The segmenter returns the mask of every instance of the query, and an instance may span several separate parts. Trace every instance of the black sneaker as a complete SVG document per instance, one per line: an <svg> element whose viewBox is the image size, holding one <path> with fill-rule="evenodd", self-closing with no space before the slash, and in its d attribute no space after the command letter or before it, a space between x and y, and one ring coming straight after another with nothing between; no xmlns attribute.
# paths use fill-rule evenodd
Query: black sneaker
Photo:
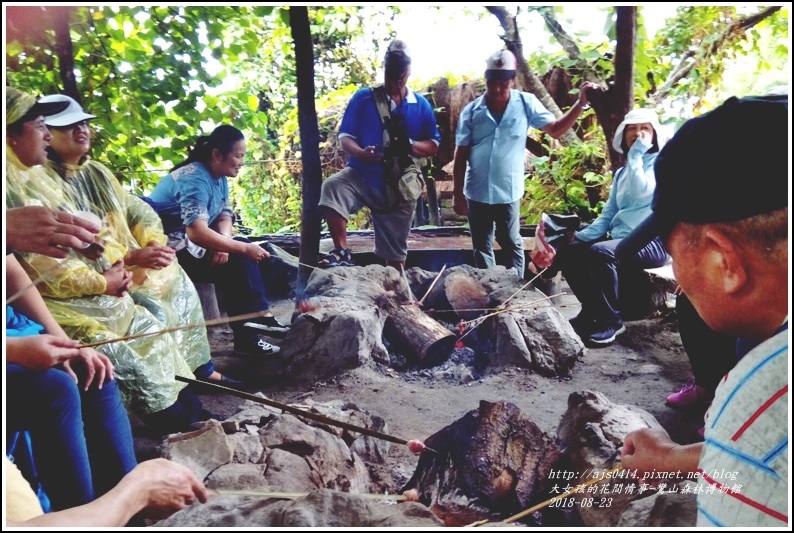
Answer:
<svg viewBox="0 0 794 533"><path fill-rule="evenodd" d="M277 354L280 350L280 347L271 344L261 339L257 339L246 342L234 342L234 350L237 354L261 356Z"/></svg>
<svg viewBox="0 0 794 533"><path fill-rule="evenodd" d="M244 322L244 327L250 328L256 331L256 333L268 336L275 338L282 339L286 337L290 330L290 326L283 325L273 316L257 318L256 321Z"/></svg>

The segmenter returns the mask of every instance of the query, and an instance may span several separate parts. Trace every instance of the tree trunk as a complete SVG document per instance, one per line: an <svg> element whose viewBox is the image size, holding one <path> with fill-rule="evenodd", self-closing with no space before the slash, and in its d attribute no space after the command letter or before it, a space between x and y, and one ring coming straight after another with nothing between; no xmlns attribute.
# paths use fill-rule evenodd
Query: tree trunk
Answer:
<svg viewBox="0 0 794 533"><path fill-rule="evenodd" d="M510 16L506 8L502 6L487 6L488 10L495 16L504 30L505 34L502 38L505 42L507 48L517 57L517 88L533 93L549 111L557 118L561 117L563 113L548 92L538 76L529 69L528 63L523 53L523 46L514 16ZM576 143L579 139L572 130L568 130L558 140L565 146Z"/></svg>
<svg viewBox="0 0 794 533"><path fill-rule="evenodd" d="M74 61L73 45L70 33L70 18L73 7L61 6L48 8L47 12L51 18L52 26L55 31L55 39L54 49L58 59L59 71L64 93L82 104L82 99L78 90L74 70L75 70Z"/></svg>
<svg viewBox="0 0 794 533"><path fill-rule="evenodd" d="M321 162L319 148L319 133L314 94L314 62L312 40L307 6L293 6L289 8L291 34L293 39L296 61L298 112L301 149L302 175L302 201L300 259L297 294L302 299L311 269L307 266L316 264L319 252L321 221L319 202L322 179Z"/></svg>
<svg viewBox="0 0 794 533"><path fill-rule="evenodd" d="M610 90L609 99L611 105L601 107L601 111L596 113L607 141L611 165L613 172L620 166L621 155L612 148L612 140L617 127L629 111L633 108L634 98L634 54L636 39L637 10L634 5L624 7L616 7L616 31L617 35L616 50L614 59L615 69L615 77L614 84Z"/></svg>

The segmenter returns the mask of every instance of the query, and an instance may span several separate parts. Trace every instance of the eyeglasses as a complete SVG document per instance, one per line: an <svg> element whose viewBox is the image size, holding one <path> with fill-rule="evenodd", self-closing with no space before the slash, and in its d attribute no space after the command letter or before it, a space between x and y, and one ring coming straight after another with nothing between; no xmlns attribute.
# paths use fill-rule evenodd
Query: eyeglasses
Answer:
<svg viewBox="0 0 794 533"><path fill-rule="evenodd" d="M89 129L89 120L84 120L65 126L48 126L52 129L60 131L71 131L71 130L83 127Z"/></svg>

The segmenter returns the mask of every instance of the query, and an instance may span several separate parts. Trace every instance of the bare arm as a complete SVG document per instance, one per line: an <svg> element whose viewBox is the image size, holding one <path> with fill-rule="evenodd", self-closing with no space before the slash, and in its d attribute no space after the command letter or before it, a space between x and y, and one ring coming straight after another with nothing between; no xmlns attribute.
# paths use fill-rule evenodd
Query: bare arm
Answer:
<svg viewBox="0 0 794 533"><path fill-rule="evenodd" d="M564 115L555 121L550 123L543 128L543 131L547 133L556 139L563 135L566 131L572 127L581 114L584 108L588 104L587 91L591 89L594 90L599 90L599 86L591 82L586 82L581 85L578 100Z"/></svg>
<svg viewBox="0 0 794 533"><path fill-rule="evenodd" d="M465 174L469 155L471 150L471 146L457 146L454 155L453 174L454 186L453 193L454 209L457 214L465 217L468 213L468 208L464 193Z"/></svg>
<svg viewBox="0 0 794 533"><path fill-rule="evenodd" d="M438 149L438 144L432 140L424 140L422 141L414 141L411 145L411 151L413 156L419 158L429 157L435 155Z"/></svg>
<svg viewBox="0 0 794 533"><path fill-rule="evenodd" d="M196 220L188 226L186 231L189 239L196 244L205 248L216 252L231 253L244 255L257 262L269 257L269 253L257 244L238 241L231 238L231 232L227 235L218 232L209 227L206 220ZM229 232L231 225L231 217L226 217L229 222ZM221 221L219 221L219 228L223 227Z"/></svg>
<svg viewBox="0 0 794 533"><path fill-rule="evenodd" d="M121 527L127 524L133 516L142 511L147 518L162 519L198 501L205 503L208 498L208 491L189 469L177 463L164 459L154 459L140 464L123 478L116 487L92 502L75 508L44 514L24 522L7 521L7 526L16 527L24 526L39 527Z"/></svg>
<svg viewBox="0 0 794 533"><path fill-rule="evenodd" d="M375 146L367 146L362 148L354 138L349 136L345 136L340 139L340 145L345 152L351 156L366 162L372 163L376 163L381 160L382 154L377 151Z"/></svg>
<svg viewBox="0 0 794 533"><path fill-rule="evenodd" d="M679 472L684 475L696 472L702 450L702 443L683 445L676 444L663 430L645 428L631 433L626 436L621 453L622 465L629 469L637 469L638 473L651 472Z"/></svg>
<svg viewBox="0 0 794 533"><path fill-rule="evenodd" d="M66 334L55 320L46 305L39 291L31 285L32 281L17 259L14 255L7 255L6 278L8 295L20 294L13 304L14 309L45 327L44 331L58 337L67 338Z"/></svg>

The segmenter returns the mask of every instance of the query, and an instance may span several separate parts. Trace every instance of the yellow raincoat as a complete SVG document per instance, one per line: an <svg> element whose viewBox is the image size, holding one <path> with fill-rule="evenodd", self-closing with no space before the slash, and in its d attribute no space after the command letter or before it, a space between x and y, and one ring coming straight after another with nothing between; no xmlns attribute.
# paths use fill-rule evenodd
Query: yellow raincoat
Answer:
<svg viewBox="0 0 794 533"><path fill-rule="evenodd" d="M143 247L150 242L166 243L159 217L148 204L124 190L109 170L98 162L89 161L82 165L51 165L47 167L25 167L7 145L6 203L8 208L26 205L42 205L70 212L89 211L101 218L103 228L100 235L106 248L99 260L92 261L75 252L61 260L37 254L21 254L22 262L32 279L45 278L38 287L54 317L70 337L85 343L116 338L204 321L201 306L194 285L176 261L162 270L131 268L134 283L126 297L105 295L106 285L102 272L126 255L127 251ZM194 369L210 360L210 350L205 327L198 327L180 331L113 343L96 347L114 362L117 378L126 403L134 413L142 415L162 410L173 404L184 384L174 380L175 375L191 377Z"/></svg>

